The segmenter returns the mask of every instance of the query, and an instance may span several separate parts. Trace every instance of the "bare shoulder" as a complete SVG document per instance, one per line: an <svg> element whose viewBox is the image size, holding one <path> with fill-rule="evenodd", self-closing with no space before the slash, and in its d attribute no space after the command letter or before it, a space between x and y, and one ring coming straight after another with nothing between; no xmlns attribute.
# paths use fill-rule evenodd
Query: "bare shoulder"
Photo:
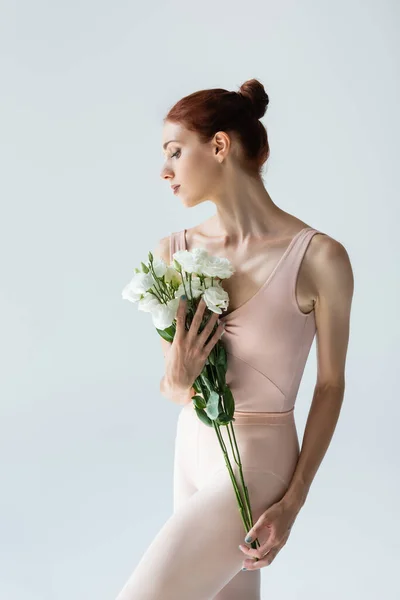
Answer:
<svg viewBox="0 0 400 600"><path fill-rule="evenodd" d="M153 256L160 259L164 260L168 265L170 262L170 237L169 235L159 239L154 250L152 252Z"/></svg>
<svg viewBox="0 0 400 600"><path fill-rule="evenodd" d="M318 368L317 385L321 388L333 387L343 389L345 385L345 367L350 329L350 317L354 285L353 274L350 258L344 245L327 234L321 235L315 234L310 242L310 254L308 258L308 264L310 271L310 279L314 288L315 298L315 318L317 334L317 358Z"/></svg>
<svg viewBox="0 0 400 600"><path fill-rule="evenodd" d="M316 291L327 288L331 289L335 288L351 298L354 286L354 278L350 258L346 249L342 243L321 231L320 234L315 234L312 238L309 245L309 250L306 254L307 269L315 286Z"/></svg>

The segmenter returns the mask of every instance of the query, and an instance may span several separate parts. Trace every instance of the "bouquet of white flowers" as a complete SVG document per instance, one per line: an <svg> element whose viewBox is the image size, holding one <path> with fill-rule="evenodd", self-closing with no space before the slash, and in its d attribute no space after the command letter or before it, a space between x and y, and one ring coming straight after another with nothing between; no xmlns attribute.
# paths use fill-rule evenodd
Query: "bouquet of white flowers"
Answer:
<svg viewBox="0 0 400 600"><path fill-rule="evenodd" d="M181 250L174 253L172 263L168 266L163 259L154 258L150 251L148 265L141 262L141 268L135 268L135 275L122 291L122 298L138 304L138 309L150 313L157 331L162 338L169 342L173 341L176 329L176 315L181 295L185 294L187 298L186 328L188 329L201 297L210 311L220 313L228 307L229 297L219 282L231 276L235 271L228 259L210 255L204 248L195 248L191 250ZM253 521L248 490L244 480L241 460L233 426L235 407L233 395L226 382L227 354L221 338L212 349L200 374L193 383L193 387L198 395L192 397L195 411L200 420L206 425L214 428L219 441L233 486L241 516L246 532L253 526ZM238 465L241 489L235 475L220 428L227 427L230 445L234 461ZM257 538L251 545L254 549L261 545ZM204 328L205 313L200 329Z"/></svg>

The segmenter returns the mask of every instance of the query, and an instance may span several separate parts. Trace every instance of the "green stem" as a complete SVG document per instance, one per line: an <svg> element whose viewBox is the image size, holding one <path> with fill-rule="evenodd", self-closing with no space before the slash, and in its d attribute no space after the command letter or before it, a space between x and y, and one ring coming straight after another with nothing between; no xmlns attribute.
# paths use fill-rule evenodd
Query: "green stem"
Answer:
<svg viewBox="0 0 400 600"><path fill-rule="evenodd" d="M189 281L190 297L193 298L192 285L192 276L191 273L188 277Z"/></svg>
<svg viewBox="0 0 400 600"><path fill-rule="evenodd" d="M165 300L165 296L166 296L168 301L168 295L167 297L165 291L163 288L154 270L153 263L151 260L149 264L150 266L150 270L153 276L154 282L154 287L159 291L162 303L166 303Z"/></svg>
<svg viewBox="0 0 400 600"><path fill-rule="evenodd" d="M189 299L189 295L186 288L185 283L185 279L183 275L182 277L182 283L185 293L187 299Z"/></svg>
<svg viewBox="0 0 400 600"><path fill-rule="evenodd" d="M253 526L253 519L250 500L247 486L246 485L244 479L242 464L234 430L233 424L232 420L227 426L227 432L232 452L233 458L239 469L239 474L241 483L243 488L244 498L245 498L244 505L246 512L246 518L250 525L249 524L248 530ZM257 537L256 539L252 544L252 548L256 547L261 545ZM214 369L212 369L213 380L215 384ZM234 446L232 440L233 436ZM222 397L223 400L223 394ZM224 408L225 411L225 405ZM225 450L226 453L226 447Z"/></svg>
<svg viewBox="0 0 400 600"><path fill-rule="evenodd" d="M243 473L242 464L237 443L233 425L233 421L228 424L228 431L229 439L231 440L229 433L229 429L231 429L232 434L237 454L238 460L236 461L238 465L241 480L244 490L246 501L246 505L248 510L249 516L249 520L252 528L253 524L253 518L251 508L250 500L247 486L246 486ZM257 537L254 543L259 545L260 547L260 543ZM233 453L233 447L232 451Z"/></svg>
<svg viewBox="0 0 400 600"><path fill-rule="evenodd" d="M248 489L245 483L244 478L241 460L232 421L227 424L227 432L234 461L238 465L241 484L243 489L244 501L231 464L223 436L220 429L220 425L212 421L213 426L216 432L219 443L222 450L238 503L240 513L246 532L253 527L253 520ZM214 373L215 369L211 363L205 367L208 378L219 391L218 372ZM255 549L261 545L257 537L251 544L251 548ZM200 385L204 397L204 391L200 378ZM222 394L222 401L224 399ZM223 403L225 413L225 407Z"/></svg>
<svg viewBox="0 0 400 600"><path fill-rule="evenodd" d="M233 427L232 428L232 422L227 425L227 431L235 463L238 465L241 482L243 487L246 500L246 508L248 515L249 522L251 527L253 526L253 522L252 513L250 505L247 487L245 484L243 474L242 465L236 440ZM234 439L237 454L236 458L235 452L235 448L233 447L230 429L232 429L232 435Z"/></svg>
<svg viewBox="0 0 400 600"><path fill-rule="evenodd" d="M242 519L246 532L251 528L247 520L247 515L244 514L243 501L236 480L229 458L220 430L219 431L220 426L213 421L213 425L217 435L225 460L226 465L234 488L240 511Z"/></svg>

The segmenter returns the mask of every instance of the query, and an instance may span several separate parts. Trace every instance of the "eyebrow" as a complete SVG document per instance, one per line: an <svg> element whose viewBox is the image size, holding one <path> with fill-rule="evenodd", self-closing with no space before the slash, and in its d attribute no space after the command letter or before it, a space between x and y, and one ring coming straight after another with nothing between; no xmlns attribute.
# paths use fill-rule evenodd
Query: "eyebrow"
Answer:
<svg viewBox="0 0 400 600"><path fill-rule="evenodd" d="M163 144L163 149L165 150L168 144L172 142L178 142L178 140L169 140L169 141Z"/></svg>

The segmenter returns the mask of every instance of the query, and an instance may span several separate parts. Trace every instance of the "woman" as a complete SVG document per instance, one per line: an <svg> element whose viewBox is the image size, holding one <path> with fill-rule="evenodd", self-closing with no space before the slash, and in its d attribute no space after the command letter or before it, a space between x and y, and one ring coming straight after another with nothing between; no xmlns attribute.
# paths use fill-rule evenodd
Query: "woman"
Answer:
<svg viewBox="0 0 400 600"><path fill-rule="evenodd" d="M201 246L213 255L228 257L236 272L222 283L229 295L229 310L221 315L212 312L206 327L199 334L199 325L206 309L203 300L199 303L190 330L185 330L186 299L181 300L177 313L177 332L172 344L161 340L165 356L165 372L160 389L164 396L183 406L178 419L174 472L174 512L149 547L116 600L258 600L260 596L260 569L270 564L286 542L335 430L344 394L346 358L353 287L353 275L349 257L342 244L277 207L264 187L260 172L269 155L268 134L259 119L265 114L269 99L261 83L253 79L242 85L238 93L219 89L203 90L183 98L170 110L164 121L163 148L166 158L161 174L187 207L209 200L216 204L216 214L198 226L162 238L154 254L169 263L175 251ZM206 427L195 414L191 398L195 393L192 385L223 332L228 356L227 382L235 396L235 431L251 502L254 525L249 532L244 532L231 482L214 429ZM316 333L318 369L313 399L300 452L293 410L304 367ZM251 538L262 542L257 550L250 548Z"/></svg>

